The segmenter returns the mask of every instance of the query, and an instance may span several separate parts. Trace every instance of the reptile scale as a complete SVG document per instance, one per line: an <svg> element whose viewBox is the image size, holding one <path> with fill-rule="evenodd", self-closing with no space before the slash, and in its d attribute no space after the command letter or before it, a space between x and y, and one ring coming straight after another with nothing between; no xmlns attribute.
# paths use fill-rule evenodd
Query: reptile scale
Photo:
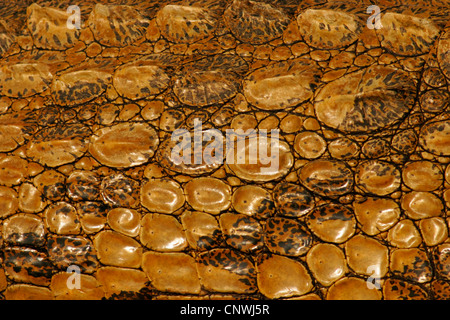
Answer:
<svg viewBox="0 0 450 320"><path fill-rule="evenodd" d="M450 22L449 0L356 0L262 0L110 1L0 0L0 299L450 299ZM244 142L225 154L214 142L231 132L254 132L235 139ZM180 132L189 152L181 163L173 150L181 145L175 134ZM194 140L199 129L216 134L214 139ZM257 159L237 161L256 147L260 152ZM270 168L261 154L262 149L276 165ZM78 274L69 270L80 270L78 287L71 280ZM271 149L276 133L278 137L277 152ZM208 154L218 161L199 157Z"/></svg>

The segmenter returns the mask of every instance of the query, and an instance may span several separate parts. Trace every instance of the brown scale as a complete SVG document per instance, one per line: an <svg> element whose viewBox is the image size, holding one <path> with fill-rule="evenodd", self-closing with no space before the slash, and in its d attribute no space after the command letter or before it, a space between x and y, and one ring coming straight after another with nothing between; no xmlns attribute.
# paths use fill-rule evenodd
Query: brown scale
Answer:
<svg viewBox="0 0 450 320"><path fill-rule="evenodd" d="M449 7L445 0L422 2L391 0L381 3L383 29L370 29L366 27L368 1L293 1L289 0L235 1L192 0L183 2L122 0L81 1L81 30L66 28L68 1L7 2L0 10L0 245L4 254L0 270L0 298L13 299L170 299L178 298L229 299L446 299L450 295L447 209L450 197L449 135ZM191 142L197 120L202 120L203 129L218 129L225 138L227 129L280 129L279 168L263 173L264 162L222 163L242 155L252 147L269 150L266 142L248 136L242 149L219 155L219 163L177 163L170 151L182 140L170 140L175 129L186 129ZM68 290L66 267L77 264L82 270L81 290ZM373 265L381 274L381 289L370 289L367 285ZM212 150L211 141L203 141L199 152L191 143L191 160Z"/></svg>

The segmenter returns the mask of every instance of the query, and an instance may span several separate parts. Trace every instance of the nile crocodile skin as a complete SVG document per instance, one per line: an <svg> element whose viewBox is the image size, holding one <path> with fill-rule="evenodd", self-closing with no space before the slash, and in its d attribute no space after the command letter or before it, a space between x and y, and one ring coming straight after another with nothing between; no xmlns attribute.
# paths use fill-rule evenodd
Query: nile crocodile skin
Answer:
<svg viewBox="0 0 450 320"><path fill-rule="evenodd" d="M450 47L449 0L382 0L378 1L276 0L97 1L0 1L0 299L448 299L450 295L450 247L448 210L450 201ZM172 150L196 137L199 128L225 137L230 132L253 129L256 136L245 136L235 149L218 152L212 139L188 145L186 161L178 161ZM254 148L267 152L278 133L278 153L270 153L272 169L260 153L253 163L244 156ZM208 152L218 161L197 160ZM270 140L262 140L262 132L270 133Z"/></svg>

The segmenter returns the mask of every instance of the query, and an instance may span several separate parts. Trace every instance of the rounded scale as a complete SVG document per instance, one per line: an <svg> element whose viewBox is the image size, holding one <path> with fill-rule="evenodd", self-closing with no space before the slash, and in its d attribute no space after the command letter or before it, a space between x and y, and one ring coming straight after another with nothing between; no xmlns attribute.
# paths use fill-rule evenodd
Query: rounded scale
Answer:
<svg viewBox="0 0 450 320"><path fill-rule="evenodd" d="M397 279L387 279L383 286L383 296L385 300L428 300L428 294L421 286L403 280Z"/></svg>
<svg viewBox="0 0 450 320"><path fill-rule="evenodd" d="M339 160L346 160L358 157L359 151L359 147L356 142L353 141L345 137L341 137L343 138L338 138L330 142L328 146L328 149L332 157Z"/></svg>
<svg viewBox="0 0 450 320"><path fill-rule="evenodd" d="M283 32L289 24L289 17L281 10L267 3L248 0L244 1L234 0L224 13L224 20L226 24L236 38L245 43L258 44L264 43L272 40L276 38L281 37Z"/></svg>
<svg viewBox="0 0 450 320"><path fill-rule="evenodd" d="M154 96L166 89L169 84L170 79L163 69L154 65L139 65L127 64L117 69L113 76L113 83L114 87L120 95L128 99L137 100L147 98L150 96Z"/></svg>
<svg viewBox="0 0 450 320"><path fill-rule="evenodd" d="M230 246L238 250L245 252L253 252L260 249L264 246L263 239L263 229L259 222L256 219L243 214L228 213L220 214L220 224L226 243Z"/></svg>
<svg viewBox="0 0 450 320"><path fill-rule="evenodd" d="M450 120L445 120L443 121L431 122L426 124L421 128L419 136L419 143L422 148L431 153L440 156L450 156Z"/></svg>
<svg viewBox="0 0 450 320"><path fill-rule="evenodd" d="M93 37L101 44L108 47L123 47L132 43L145 35L146 28L148 27L149 21L141 15L137 9L126 5L105 5L97 3L91 12L87 21L87 24L92 32Z"/></svg>
<svg viewBox="0 0 450 320"><path fill-rule="evenodd" d="M123 292L138 292L145 288L148 279L146 275L143 271L133 269L114 267L102 267L97 270L96 274L96 278L101 285L105 293L106 298L113 297L114 295L118 295Z"/></svg>
<svg viewBox="0 0 450 320"><path fill-rule="evenodd" d="M439 216L443 214L444 210L444 206L441 200L434 193L426 192L413 191L408 193L407 193L402 197L401 204L402 208L405 212L408 217L415 220Z"/></svg>
<svg viewBox="0 0 450 320"><path fill-rule="evenodd" d="M185 211L181 216L181 222L186 234L186 239L191 247L197 250L208 250L218 246L222 240L222 233L218 222L214 216L203 212L197 212Z"/></svg>
<svg viewBox="0 0 450 320"><path fill-rule="evenodd" d="M288 144L277 137L263 139L262 135L258 137L251 137L243 139L243 141L237 141L237 147L233 148L227 149L227 157L226 159L228 168L237 176L241 179L254 182L265 182L279 179L287 174L294 164L294 157ZM256 150L258 150L258 154L253 154Z"/></svg>
<svg viewBox="0 0 450 320"><path fill-rule="evenodd" d="M198 70L183 75L175 80L173 87L173 91L174 93L182 103L190 106L201 107L225 102L235 96L238 92L238 84L239 82L234 73L226 71L214 70Z"/></svg>
<svg viewBox="0 0 450 320"><path fill-rule="evenodd" d="M44 213L46 226L51 232L58 234L78 234L80 231L80 223L77 211L75 207L70 204L66 202L61 202L54 203L47 207Z"/></svg>
<svg viewBox="0 0 450 320"><path fill-rule="evenodd" d="M255 292L257 289L256 270L254 264L246 255L235 250L220 248L216 248L211 250L198 254L197 259L197 268L201 283L205 290L216 292L240 293L247 294Z"/></svg>
<svg viewBox="0 0 450 320"><path fill-rule="evenodd" d="M20 184L27 176L27 170L28 162L20 157L14 156L8 156L0 158L0 168L3 168L0 171L0 185L3 185L9 187Z"/></svg>
<svg viewBox="0 0 450 320"><path fill-rule="evenodd" d="M315 132L309 131L305 131L300 133L295 137L294 144L294 150L302 157L308 159L315 159L320 157L326 150L327 146L326 142L322 136Z"/></svg>
<svg viewBox="0 0 450 320"><path fill-rule="evenodd" d="M416 248L410 248L408 249L398 249L391 252L390 259L390 270L393 275L399 276L405 279L420 283L428 282L432 279L433 273L431 262L429 260L426 252L420 249Z"/></svg>
<svg viewBox="0 0 450 320"><path fill-rule="evenodd" d="M0 68L0 93L2 96L17 97L28 97L42 92L46 90L50 84L53 78L53 74L50 72L50 68L45 64L41 63L27 63L12 64L3 64Z"/></svg>
<svg viewBox="0 0 450 320"><path fill-rule="evenodd" d="M346 277L339 280L332 285L327 291L326 300L381 300L382 296L381 292L378 290L370 288L367 284L366 280L354 277Z"/></svg>
<svg viewBox="0 0 450 320"><path fill-rule="evenodd" d="M153 155L159 143L159 139L156 132L153 127L145 123L136 123L130 122L128 123L123 123L108 127L98 130L92 135L89 147L89 151L92 156L102 164L113 167L120 168L130 167L140 165L148 161Z"/></svg>
<svg viewBox="0 0 450 320"><path fill-rule="evenodd" d="M322 159L309 162L299 170L299 179L304 186L313 192L323 196L337 196L345 194L351 191L354 183L353 174L350 168L343 162L335 160L320 160Z"/></svg>
<svg viewBox="0 0 450 320"><path fill-rule="evenodd" d="M40 246L45 243L45 237L46 233L44 224L42 220L38 215L30 214L17 214L7 219L3 222L2 235L4 240L8 243L14 245L23 245Z"/></svg>
<svg viewBox="0 0 450 320"><path fill-rule="evenodd" d="M139 212L133 209L125 208L114 208L108 212L107 219L108 224L113 230L123 234L127 236L134 237L138 235L140 231L141 216Z"/></svg>
<svg viewBox="0 0 450 320"><path fill-rule="evenodd" d="M35 213L40 212L44 209L47 204L45 200L42 196L42 194L33 184L29 183L22 183L19 188L19 209L24 212L29 213Z"/></svg>
<svg viewBox="0 0 450 320"><path fill-rule="evenodd" d="M47 250L51 260L56 267L67 270L68 266L74 265L78 266L83 273L93 273L99 265L96 253L93 245L90 239L79 236L56 236L52 235L48 238L47 245Z"/></svg>
<svg viewBox="0 0 450 320"><path fill-rule="evenodd" d="M307 224L309 229L318 237L323 241L335 243L342 243L346 241L351 237L352 237L356 230L356 220L352 211L344 205L330 204L326 204L316 208L307 216Z"/></svg>
<svg viewBox="0 0 450 320"><path fill-rule="evenodd" d="M95 236L93 241L99 261L105 265L133 268L138 268L141 266L141 262L143 249L141 245L134 239L114 231L107 230L99 233Z"/></svg>
<svg viewBox="0 0 450 320"><path fill-rule="evenodd" d="M436 39L440 32L439 28L435 25L431 19L416 17L411 15L392 12L386 12L383 16L382 20L383 28L378 29L377 33L380 38L381 45L393 54L401 56L417 56L428 52Z"/></svg>
<svg viewBox="0 0 450 320"><path fill-rule="evenodd" d="M216 20L214 16L205 8L194 6L173 5L169 4L159 10L156 16L156 21L163 36L170 41L176 43L192 43L207 37L214 31Z"/></svg>
<svg viewBox="0 0 450 320"><path fill-rule="evenodd" d="M235 210L239 213L257 217L255 218L267 218L272 215L275 211L275 205L272 198L272 194L267 190L259 186L251 185L245 185L238 188L233 192L232 199L232 205Z"/></svg>
<svg viewBox="0 0 450 320"><path fill-rule="evenodd" d="M70 163L83 156L88 148L88 137L91 133L89 128L79 123L71 123L67 124L59 124L55 126L45 127L34 136L29 142L26 147L26 156L44 165L51 167L55 167Z"/></svg>
<svg viewBox="0 0 450 320"><path fill-rule="evenodd" d="M450 280L450 244L446 243L443 243L436 247L434 251L434 265L439 276L443 277L446 280Z"/></svg>
<svg viewBox="0 0 450 320"><path fill-rule="evenodd" d="M264 241L266 246L271 252L282 255L294 256L298 256L306 254L312 246L313 242L313 237L308 230L304 226L294 219L275 217L267 220L264 230Z"/></svg>
<svg viewBox="0 0 450 320"><path fill-rule="evenodd" d="M170 138L162 142L156 153L155 160L163 167L176 172L193 176L197 176L206 173L210 173L218 169L223 164L223 155L217 147L216 134L212 140L202 144L202 147L196 146L196 138L193 132L189 132L181 128L180 131L176 130L172 132ZM166 122L172 124L182 118L182 113L179 115L171 111L175 116ZM219 140L224 138L218 131L215 131ZM214 150L214 157L212 155Z"/></svg>
<svg viewBox="0 0 450 320"><path fill-rule="evenodd" d="M373 238L362 235L356 235L345 243L345 249L347 261L350 268L357 273L368 276L373 276L379 278L384 277L388 271L389 252L388 248Z"/></svg>
<svg viewBox="0 0 450 320"><path fill-rule="evenodd" d="M306 259L309 268L317 281L324 286L329 286L344 276L348 270L344 252L340 248L335 245L326 243L321 243L314 246L307 254Z"/></svg>
<svg viewBox="0 0 450 320"><path fill-rule="evenodd" d="M413 161L415 162L410 162L405 165L402 170L402 174L403 182L410 188L416 191L433 191L437 189L442 184L443 180L443 174L442 170L439 165L434 163L430 161Z"/></svg>
<svg viewBox="0 0 450 320"><path fill-rule="evenodd" d="M446 221L441 217L431 217L433 218L424 219L420 220L419 225L420 230L425 244L430 247L435 246L447 240L448 236L448 227Z"/></svg>
<svg viewBox="0 0 450 320"><path fill-rule="evenodd" d="M400 248L407 248L418 247L422 242L422 238L419 232L411 219L405 219L400 221L393 227L389 230L388 235L388 242L393 246Z"/></svg>
<svg viewBox="0 0 450 320"><path fill-rule="evenodd" d="M145 215L141 220L140 237L140 242L145 246L152 250L166 252L183 251L188 245L185 232L182 226L175 217L163 214L150 214Z"/></svg>
<svg viewBox="0 0 450 320"><path fill-rule="evenodd" d="M378 234L387 230L394 226L398 221L401 213L400 206L393 200L391 199L368 197L360 201L354 201L353 204L354 213L361 227L362 231L371 236Z"/></svg>
<svg viewBox="0 0 450 320"><path fill-rule="evenodd" d="M278 62L256 70L248 75L244 82L243 89L244 94L248 102L259 109L266 110L278 110L293 107L311 98L314 93L314 88L318 86L321 72L317 65L312 60L302 58L291 60Z"/></svg>
<svg viewBox="0 0 450 320"><path fill-rule="evenodd" d="M372 193L381 196L389 194L397 190L401 184L401 178L400 171L392 164L384 161L376 160L371 160L361 163L357 168L355 178L357 186L366 192Z"/></svg>
<svg viewBox="0 0 450 320"><path fill-rule="evenodd" d="M300 33L307 43L314 48L323 49L336 49L345 47L356 41L365 26L362 21L352 14L328 9L307 9L300 14L297 18Z"/></svg>
<svg viewBox="0 0 450 320"><path fill-rule="evenodd" d="M188 182L184 187L187 202L196 210L207 212L213 214L217 214L229 208L231 204L231 187L224 182L215 178L204 177L200 178L196 178Z"/></svg>
<svg viewBox="0 0 450 320"><path fill-rule="evenodd" d="M94 69L83 69L81 70L70 71L62 74L58 77L54 79L51 85L51 91L54 102L58 105L71 107L88 102L102 95L106 91L107 87L111 80L111 73Z"/></svg>
<svg viewBox="0 0 450 320"><path fill-rule="evenodd" d="M33 178L33 183L42 194L46 198L50 200L55 201L61 200L64 196L66 192L66 186L65 188L66 181L66 177L58 171L52 170L45 170L40 174Z"/></svg>
<svg viewBox="0 0 450 320"><path fill-rule="evenodd" d="M143 254L142 268L154 287L158 290L165 292L200 294L201 288L199 277L196 268L195 259L186 253L163 253L148 251Z"/></svg>
<svg viewBox="0 0 450 320"><path fill-rule="evenodd" d="M121 174L114 174L104 178L101 183L100 190L104 203L110 205L114 207L128 207L135 208L139 206L139 183L136 181L126 177Z"/></svg>
<svg viewBox="0 0 450 320"><path fill-rule="evenodd" d="M314 208L315 204L314 198L312 194L305 188L300 185L291 183L282 182L275 187L273 191L274 201L279 215L287 217L297 218L302 216L310 212Z"/></svg>
<svg viewBox="0 0 450 320"><path fill-rule="evenodd" d="M17 212L18 208L18 196L17 192L13 189L8 187L2 186L0 186L0 218L4 218L13 214Z"/></svg>
<svg viewBox="0 0 450 320"><path fill-rule="evenodd" d="M35 3L34 3L27 8L27 22L28 30L30 30L34 45L41 49L60 50L64 50L72 47L77 40L80 34L79 30L75 28L71 29L67 28L67 23L71 16L69 12L48 7L42 7Z"/></svg>
<svg viewBox="0 0 450 320"><path fill-rule="evenodd" d="M69 176L66 181L67 191L69 198L74 201L91 200L97 200L99 195L100 181L99 177L96 173L89 171L73 171Z"/></svg>
<svg viewBox="0 0 450 320"><path fill-rule="evenodd" d="M445 110L449 106L450 100L450 95L447 91L434 89L427 91L420 96L420 103L422 110L426 112L439 113Z"/></svg>
<svg viewBox="0 0 450 320"><path fill-rule="evenodd" d="M270 299L276 299L289 297L303 295L312 290L313 286L311 277L303 264L295 260L285 257L273 254L265 254L258 257L257 268L257 281L260 292L266 297Z"/></svg>
<svg viewBox="0 0 450 320"><path fill-rule="evenodd" d="M415 97L416 85L407 72L390 67L382 66L372 66L366 69L347 74L326 84L316 95L314 107L318 120L330 127L345 132L368 132L389 126L402 118L413 106Z"/></svg>

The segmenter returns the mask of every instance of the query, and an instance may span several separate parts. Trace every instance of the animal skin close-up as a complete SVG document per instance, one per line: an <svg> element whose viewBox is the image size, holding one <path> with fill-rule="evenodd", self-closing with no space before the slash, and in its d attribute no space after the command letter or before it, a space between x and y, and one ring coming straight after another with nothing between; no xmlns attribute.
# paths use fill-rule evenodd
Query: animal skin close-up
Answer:
<svg viewBox="0 0 450 320"><path fill-rule="evenodd" d="M322 300L443 300L450 299L450 0L256 0L114 1L0 0L0 300L64 299L99 300L171 299Z"/></svg>

